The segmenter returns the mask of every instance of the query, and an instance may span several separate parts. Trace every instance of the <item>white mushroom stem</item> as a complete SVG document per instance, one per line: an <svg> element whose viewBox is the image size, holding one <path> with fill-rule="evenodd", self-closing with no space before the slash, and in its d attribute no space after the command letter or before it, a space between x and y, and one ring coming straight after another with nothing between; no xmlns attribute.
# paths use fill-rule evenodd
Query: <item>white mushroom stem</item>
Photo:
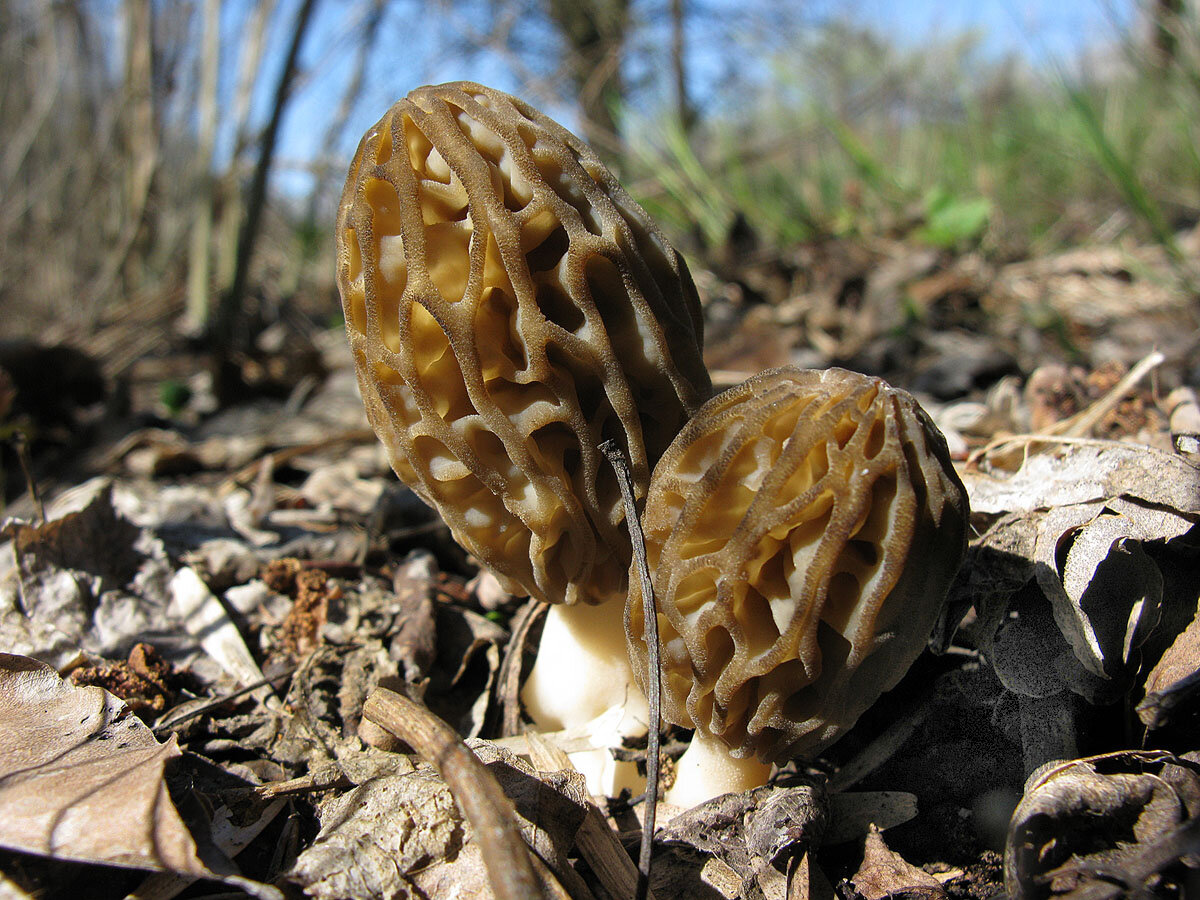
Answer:
<svg viewBox="0 0 1200 900"><path fill-rule="evenodd" d="M637 795L645 791L646 779L639 771L636 762L617 760L610 749L622 746L625 737L635 736L631 731L646 732L645 723L638 723L621 707L614 707L580 729L584 738L593 749L577 750L566 754L574 767L583 775L590 793L605 797L617 796L623 789L628 789L631 795Z"/></svg>
<svg viewBox="0 0 1200 900"><path fill-rule="evenodd" d="M540 731L553 732L587 725L617 706L624 714L604 716L603 741L607 746L619 746L623 738L645 735L649 716L646 698L634 680L625 645L622 605L610 603L602 605L554 605L548 612L536 661L520 695L525 710ZM589 790L594 794L613 795L623 787L636 788L636 769L631 763L617 763L606 748L571 755L572 761L587 777Z"/></svg>
<svg viewBox="0 0 1200 900"><path fill-rule="evenodd" d="M737 759L731 756L728 747L718 739L707 734L701 730L697 730L687 749L677 762L675 782L664 798L668 803L683 808L690 808L725 793L746 791L766 784L773 768L752 756L745 759Z"/></svg>

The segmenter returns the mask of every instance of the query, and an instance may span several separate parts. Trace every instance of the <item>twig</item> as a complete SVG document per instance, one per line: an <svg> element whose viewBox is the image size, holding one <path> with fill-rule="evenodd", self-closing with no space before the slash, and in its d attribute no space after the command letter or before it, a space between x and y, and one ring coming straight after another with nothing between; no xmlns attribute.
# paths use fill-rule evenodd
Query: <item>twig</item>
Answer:
<svg viewBox="0 0 1200 900"><path fill-rule="evenodd" d="M522 607L510 623L511 635L506 653L497 676L497 686L496 693L502 709L500 727L500 735L505 738L521 733L519 694L520 679L525 647L532 627L544 616L550 604L532 599Z"/></svg>
<svg viewBox="0 0 1200 900"><path fill-rule="evenodd" d="M1166 357L1156 349L1141 360L1111 389L1102 397L1086 409L1052 427L1048 432L1070 437L1086 437L1100 421L1121 402L1124 398L1142 379L1165 361Z"/></svg>
<svg viewBox="0 0 1200 900"><path fill-rule="evenodd" d="M635 900L644 900L648 895L652 848L658 793L661 708L660 656L656 609L645 550L644 539L637 513L629 467L622 451L613 441L606 441L599 446L614 469L621 492L632 548L634 561L640 581L643 600L645 638L648 648L647 696L650 718L646 760L647 776L646 806L643 816L643 827L638 867L639 873Z"/></svg>
<svg viewBox="0 0 1200 900"><path fill-rule="evenodd" d="M996 453L1022 447L1025 458L1038 445L1102 443L1112 442L1086 436L1138 383L1165 361L1165 356L1158 351L1153 351L1141 360L1108 392L1085 409L1038 432L997 437L969 455L968 465L974 465Z"/></svg>
<svg viewBox="0 0 1200 900"><path fill-rule="evenodd" d="M40 527L46 521L44 504L34 477L29 452L29 443L27 435L22 430L17 430L14 435L12 441L16 454L26 482L29 495L34 505L36 515L35 524Z"/></svg>
<svg viewBox="0 0 1200 900"><path fill-rule="evenodd" d="M297 457L323 450L341 443L355 443L374 442L375 433L369 428L355 428L343 431L321 439L280 449L263 454L227 477L220 486L220 492L226 493L235 487L251 479L261 471L264 461L269 460L271 466L277 468L288 463Z"/></svg>
<svg viewBox="0 0 1200 900"><path fill-rule="evenodd" d="M275 682L279 682L291 677L297 670L296 666L276 675L256 681L232 693L215 698L209 702L194 708L176 718L169 718L171 710L167 711L151 729L156 737L164 732L169 731L184 723L237 700L266 686L274 686Z"/></svg>
<svg viewBox="0 0 1200 900"><path fill-rule="evenodd" d="M527 847L516 824L516 811L494 777L448 725L419 703L385 688L376 688L364 703L363 716L394 734L434 766L446 782L463 813L473 828L494 894L500 900L548 900L552 895L537 876Z"/></svg>
<svg viewBox="0 0 1200 900"><path fill-rule="evenodd" d="M585 794L580 798L586 809L585 819L576 835L576 847L609 895L619 899L636 895L639 874L617 834L600 809ZM568 754L536 732L529 732L526 736L528 743L528 754L535 767L544 772L575 769ZM646 900L653 900L653 895L649 895Z"/></svg>

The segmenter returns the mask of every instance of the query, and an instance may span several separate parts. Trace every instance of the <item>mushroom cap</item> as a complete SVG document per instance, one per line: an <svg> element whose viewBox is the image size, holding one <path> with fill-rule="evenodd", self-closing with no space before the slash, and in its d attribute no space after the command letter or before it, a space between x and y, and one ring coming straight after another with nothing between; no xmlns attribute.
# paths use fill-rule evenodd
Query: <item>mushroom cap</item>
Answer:
<svg viewBox="0 0 1200 900"><path fill-rule="evenodd" d="M940 434L912 397L878 379L838 369L811 371L787 367L764 372L708 401L677 437L655 468L642 519L662 647L663 717L717 737L735 757L775 762L815 751L831 742L901 678L926 644L966 550L967 498ZM638 579L632 577L626 613L627 644L636 676L647 689L643 602Z"/></svg>
<svg viewBox="0 0 1200 900"><path fill-rule="evenodd" d="M498 575L507 589L552 602L599 602L624 596L630 550L616 481L597 447L605 439L616 439L631 461L637 495L644 496L652 466L687 419L712 393L703 360L699 300L683 260L590 149L558 124L516 98L476 84L457 83L418 88L393 106L365 135L354 158L339 206L337 279L365 409L399 477L441 514L458 542Z"/></svg>

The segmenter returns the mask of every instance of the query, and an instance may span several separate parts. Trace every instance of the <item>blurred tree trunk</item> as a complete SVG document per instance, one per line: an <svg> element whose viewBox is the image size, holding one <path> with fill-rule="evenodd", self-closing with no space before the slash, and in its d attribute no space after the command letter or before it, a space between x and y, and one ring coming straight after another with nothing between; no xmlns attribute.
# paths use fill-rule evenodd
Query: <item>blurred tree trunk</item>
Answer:
<svg viewBox="0 0 1200 900"><path fill-rule="evenodd" d="M243 208L240 187L240 168L242 159L251 141L249 122L252 95L261 70L266 38L267 27L276 6L276 0L259 0L244 34L243 44L239 52L239 74L233 102L232 120L235 124L235 143L228 169L219 188L221 201L216 244L216 292L223 293L232 286L236 265L239 234Z"/></svg>
<svg viewBox="0 0 1200 900"><path fill-rule="evenodd" d="M618 116L624 105L625 89L622 74L622 54L629 27L629 0L546 0L547 13L567 44L566 62L569 74L575 86L583 118L583 138L598 150L616 154L620 148Z"/></svg>
<svg viewBox="0 0 1200 900"><path fill-rule="evenodd" d="M159 150L153 98L154 58L153 35L153 13L151 0L125 0L123 10L126 32L124 68L124 98L121 133L125 159L124 189L121 238L113 256L112 275L122 275L126 295L131 294L142 284L145 253L134 252L147 243L146 216Z"/></svg>
<svg viewBox="0 0 1200 900"><path fill-rule="evenodd" d="M212 169L217 117L217 95L220 48L220 30L221 0L205 0L203 11L203 26L201 72L198 100L199 124L193 188L194 193L187 288L187 317L190 328L201 328L207 323L211 290L211 242L214 199Z"/></svg>
<svg viewBox="0 0 1200 900"><path fill-rule="evenodd" d="M0 194L12 200L14 183L47 119L53 112L63 79L60 73L61 60L55 32L55 17L53 11L44 11L32 38L21 42L15 15L5 4L0 3L0 32L6 40L3 50L7 60L21 55L27 59L32 75L21 82L6 84L4 98L8 103L3 106L5 122L17 121L18 126L6 134L0 149Z"/></svg>
<svg viewBox="0 0 1200 900"><path fill-rule="evenodd" d="M246 201L246 216L240 232L233 280L229 290L222 295L217 319L213 331L219 344L225 352L244 349L249 337L240 326L250 267L259 234L259 227L266 198L267 183L282 117L291 94L290 88L296 75L299 50L310 22L315 0L303 0L296 17L290 42L275 90L270 117L262 135L258 159Z"/></svg>
<svg viewBox="0 0 1200 900"><path fill-rule="evenodd" d="M687 86L685 24L686 18L684 0L670 0L670 11L672 32L671 51L671 64L677 116L685 134L689 134L695 124L696 112L690 101Z"/></svg>
<svg viewBox="0 0 1200 900"><path fill-rule="evenodd" d="M1152 44L1155 62L1163 68L1170 68L1177 61L1180 28L1182 24L1185 10L1185 0L1154 0L1151 7L1152 25Z"/></svg>

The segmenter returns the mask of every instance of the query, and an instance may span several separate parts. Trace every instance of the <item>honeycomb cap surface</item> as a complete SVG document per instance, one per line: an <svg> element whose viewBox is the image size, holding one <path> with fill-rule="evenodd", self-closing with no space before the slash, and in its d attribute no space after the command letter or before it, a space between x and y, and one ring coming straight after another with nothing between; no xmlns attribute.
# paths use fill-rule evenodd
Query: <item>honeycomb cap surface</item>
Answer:
<svg viewBox="0 0 1200 900"><path fill-rule="evenodd" d="M399 477L441 514L459 543L497 574L508 589L551 602L601 602L624 597L629 551L616 482L598 448L603 439L616 439L631 462L637 496L644 496L652 467L690 415L712 394L703 360L699 299L683 260L590 149L555 122L516 98L476 84L455 83L419 88L394 105L365 135L354 158L339 207L337 280L366 413Z"/></svg>
<svg viewBox="0 0 1200 900"><path fill-rule="evenodd" d="M821 749L854 723L864 710L900 679L925 646L966 549L967 499L939 432L911 396L879 380L838 369L817 372L784 367L763 373L707 402L675 440L656 466L642 517L662 645L663 716L672 722L716 736L735 757L777 762ZM639 683L646 679L643 602L638 579L632 578L626 613L627 644Z"/></svg>

